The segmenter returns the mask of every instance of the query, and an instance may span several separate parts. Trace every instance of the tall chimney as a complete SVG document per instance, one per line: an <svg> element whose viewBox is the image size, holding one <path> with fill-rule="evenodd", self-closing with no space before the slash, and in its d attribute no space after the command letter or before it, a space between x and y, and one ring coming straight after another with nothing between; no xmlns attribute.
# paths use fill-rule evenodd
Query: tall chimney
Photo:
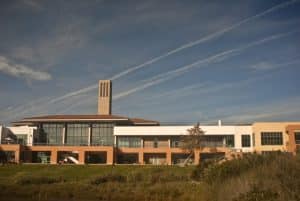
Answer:
<svg viewBox="0 0 300 201"><path fill-rule="evenodd" d="M98 105L98 114L101 115L110 115L111 113L112 94L112 84L111 80L99 80Z"/></svg>

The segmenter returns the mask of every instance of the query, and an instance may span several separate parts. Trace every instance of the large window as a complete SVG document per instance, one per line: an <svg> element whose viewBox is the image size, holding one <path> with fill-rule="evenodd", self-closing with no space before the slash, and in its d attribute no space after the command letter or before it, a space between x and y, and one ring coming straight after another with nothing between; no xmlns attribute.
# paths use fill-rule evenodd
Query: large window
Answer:
<svg viewBox="0 0 300 201"><path fill-rule="evenodd" d="M114 124L110 123L99 123L97 124L92 124L91 141L91 145L110 146L114 145L113 129Z"/></svg>
<svg viewBox="0 0 300 201"><path fill-rule="evenodd" d="M295 140L296 144L300 144L300 131L298 131L294 133L295 135Z"/></svg>
<svg viewBox="0 0 300 201"><path fill-rule="evenodd" d="M125 137L121 136L123 137L118 137L118 147L141 147L141 138L139 137L129 136L127 137L123 136Z"/></svg>
<svg viewBox="0 0 300 201"><path fill-rule="evenodd" d="M17 142L19 144L23 145L27 145L27 137L28 139L27 134L16 134Z"/></svg>
<svg viewBox="0 0 300 201"><path fill-rule="evenodd" d="M282 132L261 132L261 144L264 145L282 145L283 143L283 137Z"/></svg>
<svg viewBox="0 0 300 201"><path fill-rule="evenodd" d="M62 124L43 124L42 127L41 133L40 131L40 136L38 142L40 144L57 145L58 145L62 144L62 140L63 132L64 125Z"/></svg>
<svg viewBox="0 0 300 201"><path fill-rule="evenodd" d="M242 143L242 147L250 147L251 145L250 135L242 135L241 138Z"/></svg>
<svg viewBox="0 0 300 201"><path fill-rule="evenodd" d="M206 135L201 137L201 145L205 147L225 147L223 146L230 147L234 147L235 145L234 139L234 135Z"/></svg>
<svg viewBox="0 0 300 201"><path fill-rule="evenodd" d="M70 145L88 145L89 126L89 124L77 124L73 123L75 124L67 124L66 134L65 139L65 144Z"/></svg>

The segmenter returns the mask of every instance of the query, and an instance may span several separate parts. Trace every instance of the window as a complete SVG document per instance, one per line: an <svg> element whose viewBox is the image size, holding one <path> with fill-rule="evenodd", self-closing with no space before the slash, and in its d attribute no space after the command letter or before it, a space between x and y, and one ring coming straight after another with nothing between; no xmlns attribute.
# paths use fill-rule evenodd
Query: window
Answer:
<svg viewBox="0 0 300 201"><path fill-rule="evenodd" d="M283 145L283 137L282 132L261 132L261 145Z"/></svg>
<svg viewBox="0 0 300 201"><path fill-rule="evenodd" d="M139 137L125 137L121 136L123 137L118 137L118 147L141 147L141 138Z"/></svg>
<svg viewBox="0 0 300 201"><path fill-rule="evenodd" d="M62 124L43 124L42 126L42 130L41 130L38 142L40 145L40 143L44 144L53 145L58 145L62 144L62 138L64 125Z"/></svg>
<svg viewBox="0 0 300 201"><path fill-rule="evenodd" d="M66 135L66 143L64 144L71 145L87 145L88 143L89 128L89 124L77 124L73 123L75 124L67 124Z"/></svg>
<svg viewBox="0 0 300 201"><path fill-rule="evenodd" d="M234 139L234 135L205 135L201 137L201 145L204 147L225 147L223 146L230 147L234 147L235 145Z"/></svg>
<svg viewBox="0 0 300 201"><path fill-rule="evenodd" d="M99 123L97 124L92 124L91 137L91 144L94 145L107 146L111 146L114 144L113 129L114 124L110 123Z"/></svg>
<svg viewBox="0 0 300 201"><path fill-rule="evenodd" d="M242 139L241 137L242 143L242 147L250 147L251 144L250 135L242 135Z"/></svg>
<svg viewBox="0 0 300 201"><path fill-rule="evenodd" d="M171 147L176 148L180 147L180 141L181 141L180 137L171 137L170 141L171 139Z"/></svg>
<svg viewBox="0 0 300 201"><path fill-rule="evenodd" d="M158 138L154 138L153 145L154 148L158 148Z"/></svg>
<svg viewBox="0 0 300 201"><path fill-rule="evenodd" d="M295 136L295 142L296 144L300 144L300 131L296 131L298 132L294 132Z"/></svg>
<svg viewBox="0 0 300 201"><path fill-rule="evenodd" d="M16 134L17 139L17 143L23 145L27 145L27 135L25 134Z"/></svg>

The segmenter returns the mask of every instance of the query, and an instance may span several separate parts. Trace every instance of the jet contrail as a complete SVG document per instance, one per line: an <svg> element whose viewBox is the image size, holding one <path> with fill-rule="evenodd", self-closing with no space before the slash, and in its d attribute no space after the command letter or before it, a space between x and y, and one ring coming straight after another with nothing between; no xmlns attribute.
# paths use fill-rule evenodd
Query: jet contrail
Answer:
<svg viewBox="0 0 300 201"><path fill-rule="evenodd" d="M255 41L241 47L228 50L216 54L207 58L199 60L191 64L186 65L159 75L158 76L154 76L150 81L144 84L129 90L121 93L114 96L114 100L118 100L120 98L127 96L131 94L147 88L161 83L176 77L186 72L195 67L201 67L204 64L219 62L232 57L236 55L249 48L260 45L267 42L285 37L286 37L292 34L300 32L300 30L297 30L289 32L274 35ZM201 66L197 66L201 64L203 64Z"/></svg>
<svg viewBox="0 0 300 201"><path fill-rule="evenodd" d="M299 2L299 0L290 0L292 1L285 2L278 5L272 7L260 13L245 19L239 22L214 33L208 35L198 40L191 42L188 43L170 51L165 53L160 56L151 59L139 65L130 68L118 74L111 77L111 81L119 78L132 72L142 68L145 66L149 65L158 61L164 58L174 54L183 50L197 45L218 37L229 31L242 25L248 22L256 19L275 11L288 6L297 2Z"/></svg>
<svg viewBox="0 0 300 201"><path fill-rule="evenodd" d="M183 50L200 44L210 40L218 37L229 31L242 25L250 21L257 19L270 13L286 7L295 3L299 2L299 0L290 0L292 1L285 2L272 7L262 12L250 17L243 20L224 29L208 35L198 40L188 43L177 48L167 52L157 57L155 57L139 65L131 67L130 68L115 75L110 78L110 80L115 80L120 78L134 71L138 70L167 57ZM79 90L68 93L62 96L56 98L50 101L50 103L54 103L75 96L79 94L88 92L93 90L97 88L98 86L99 85L95 84Z"/></svg>

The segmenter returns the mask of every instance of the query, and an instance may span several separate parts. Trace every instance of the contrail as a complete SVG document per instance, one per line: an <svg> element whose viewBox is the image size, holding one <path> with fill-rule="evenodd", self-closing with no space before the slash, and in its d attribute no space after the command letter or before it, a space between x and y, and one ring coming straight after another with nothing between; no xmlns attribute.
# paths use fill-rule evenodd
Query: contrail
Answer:
<svg viewBox="0 0 300 201"><path fill-rule="evenodd" d="M188 43L170 51L163 54L157 57L155 57L139 65L131 67L130 68L115 75L110 78L110 80L115 80L120 78L130 73L156 62L176 53L188 48L195 46L210 40L218 37L229 31L242 25L250 21L257 19L266 15L273 12L286 7L295 3L299 2L299 0L292 0L272 7L260 13L245 19L224 29L208 35L198 40ZM93 90L97 88L98 86L99 85L95 84L79 90L72 92L66 94L62 96L56 98L49 102L54 103L63 100L67 98L75 96L79 94L88 92Z"/></svg>
<svg viewBox="0 0 300 201"><path fill-rule="evenodd" d="M230 49L232 50L227 50L204 59L199 60L191 64L186 65L159 75L154 77L148 82L144 84L129 90L121 93L114 96L114 100L118 100L120 98L127 96L131 94L147 88L161 83L176 77L188 71L193 68L198 67L202 67L203 64L206 64L218 62L225 60L234 56L249 48L256 46L278 39L289 36L289 35L300 32L300 30L297 30L289 32L273 35L265 38L248 44L238 48Z"/></svg>
<svg viewBox="0 0 300 201"><path fill-rule="evenodd" d="M218 37L229 31L242 25L248 22L256 19L275 11L288 6L297 2L299 2L299 0L293 0L291 1L285 2L270 8L260 13L245 19L224 29L211 34L204 37L198 40L191 42L188 43L170 51L165 53L160 56L151 59L139 65L130 68L112 77L111 76L111 80L114 80L119 78L132 72L142 68L145 66L149 65L158 61L164 58L174 54L185 49L192 47L210 40L214 38Z"/></svg>

